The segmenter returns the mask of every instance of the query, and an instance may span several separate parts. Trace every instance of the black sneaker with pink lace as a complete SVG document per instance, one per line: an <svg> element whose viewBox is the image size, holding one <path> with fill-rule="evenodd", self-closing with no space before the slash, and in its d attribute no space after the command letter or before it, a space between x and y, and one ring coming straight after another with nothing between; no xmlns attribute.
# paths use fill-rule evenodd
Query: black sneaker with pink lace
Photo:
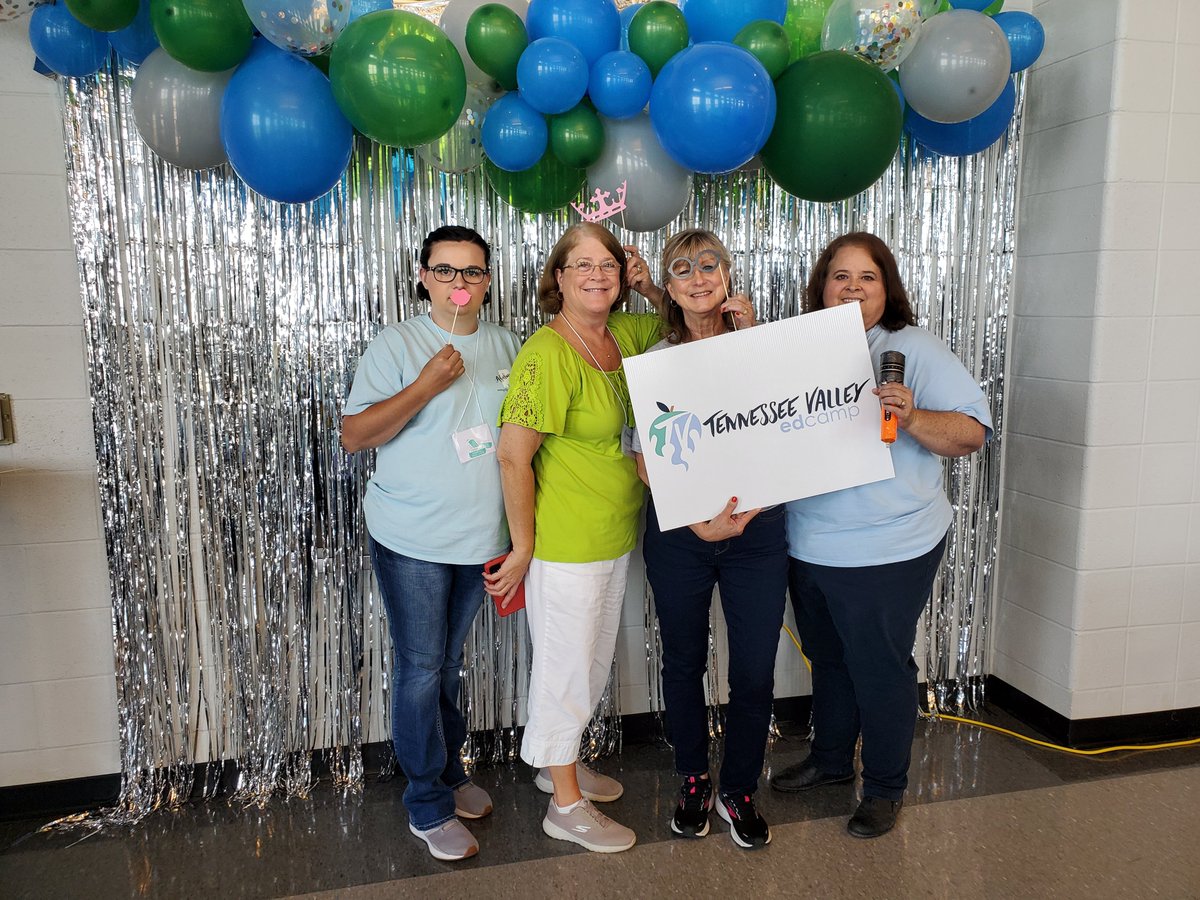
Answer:
<svg viewBox="0 0 1200 900"><path fill-rule="evenodd" d="M719 795L717 803L719 815L730 825L730 835L733 841L740 846L747 849L767 845L771 840L770 827L757 811L752 795L742 793L728 794L723 791Z"/></svg>
<svg viewBox="0 0 1200 900"><path fill-rule="evenodd" d="M680 790L678 803L670 824L673 832L686 837L699 838L705 836L709 830L709 812L713 806L711 779L699 776L687 776L683 780Z"/></svg>

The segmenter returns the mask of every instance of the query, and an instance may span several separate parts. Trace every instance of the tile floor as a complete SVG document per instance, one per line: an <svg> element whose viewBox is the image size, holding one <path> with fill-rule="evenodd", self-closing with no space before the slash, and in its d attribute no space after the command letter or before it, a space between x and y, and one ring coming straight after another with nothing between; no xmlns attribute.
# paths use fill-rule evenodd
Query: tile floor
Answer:
<svg viewBox="0 0 1200 900"><path fill-rule="evenodd" d="M1054 753L988 731L942 721L918 725L908 801L896 831L872 842L853 839L843 828L856 803L855 785L831 786L798 796L760 790L760 807L773 828L772 845L750 853L736 847L715 815L711 835L699 841L674 838L667 825L677 789L669 747L654 743L631 746L596 766L624 781L627 794L604 811L638 833L639 844L628 853L600 856L544 836L539 826L546 802L523 764L482 769L475 779L492 793L496 808L490 817L470 825L482 845L479 856L460 863L438 863L407 830L399 778L347 793L321 784L308 800L274 801L263 810L216 801L152 815L136 826L110 829L80 841L81 833L36 833L41 820L0 822L0 897L281 897L304 894L334 897L640 897L713 896L747 897L1145 897L1200 898L1200 746L1089 759ZM786 728L768 754L768 766L777 769L804 758L807 744ZM1003 713L991 712L985 719L1014 727Z"/></svg>

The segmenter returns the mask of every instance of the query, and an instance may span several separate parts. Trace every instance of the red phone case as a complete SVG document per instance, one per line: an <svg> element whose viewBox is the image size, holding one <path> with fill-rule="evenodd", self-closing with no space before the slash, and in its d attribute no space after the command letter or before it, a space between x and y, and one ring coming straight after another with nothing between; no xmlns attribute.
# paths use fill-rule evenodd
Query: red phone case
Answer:
<svg viewBox="0 0 1200 900"><path fill-rule="evenodd" d="M502 608L502 597L491 595L496 607L498 616L505 617L525 607L525 594L524 583L522 582L506 608ZM509 554L507 553L485 563L483 569L487 574L491 574L498 570Z"/></svg>

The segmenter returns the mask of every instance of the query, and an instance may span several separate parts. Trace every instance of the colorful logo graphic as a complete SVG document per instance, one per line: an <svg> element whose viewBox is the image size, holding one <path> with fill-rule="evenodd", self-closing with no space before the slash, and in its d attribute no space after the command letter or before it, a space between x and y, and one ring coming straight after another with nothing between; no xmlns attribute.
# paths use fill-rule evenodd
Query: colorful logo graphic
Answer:
<svg viewBox="0 0 1200 900"><path fill-rule="evenodd" d="M662 412L649 427L649 436L655 453L660 457L668 456L666 450L670 449L669 462L673 465L683 467L686 472L690 467L684 456L693 452L702 433L702 426L698 417L693 413L668 407L659 401L655 403Z"/></svg>

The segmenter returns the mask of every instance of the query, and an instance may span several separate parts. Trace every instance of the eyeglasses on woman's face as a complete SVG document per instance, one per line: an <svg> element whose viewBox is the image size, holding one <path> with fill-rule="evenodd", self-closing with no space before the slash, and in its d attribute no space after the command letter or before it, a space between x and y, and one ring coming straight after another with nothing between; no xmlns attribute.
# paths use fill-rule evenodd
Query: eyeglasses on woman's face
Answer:
<svg viewBox="0 0 1200 900"><path fill-rule="evenodd" d="M598 264L588 259L582 259L572 263L563 264L562 269L575 269L579 276L584 277L591 275L593 271L597 269L605 276L611 276L617 274L622 266L613 259L606 259Z"/></svg>
<svg viewBox="0 0 1200 900"><path fill-rule="evenodd" d="M682 281L688 279L697 271L707 274L717 271L721 267L722 261L720 254L712 250L702 250L694 257L679 256L671 260L668 266L668 272L671 278Z"/></svg>
<svg viewBox="0 0 1200 900"><path fill-rule="evenodd" d="M460 273L464 281L469 284L480 284L488 274L490 270L477 266L470 266L459 268L444 263L428 268L437 282L448 283L453 282Z"/></svg>

